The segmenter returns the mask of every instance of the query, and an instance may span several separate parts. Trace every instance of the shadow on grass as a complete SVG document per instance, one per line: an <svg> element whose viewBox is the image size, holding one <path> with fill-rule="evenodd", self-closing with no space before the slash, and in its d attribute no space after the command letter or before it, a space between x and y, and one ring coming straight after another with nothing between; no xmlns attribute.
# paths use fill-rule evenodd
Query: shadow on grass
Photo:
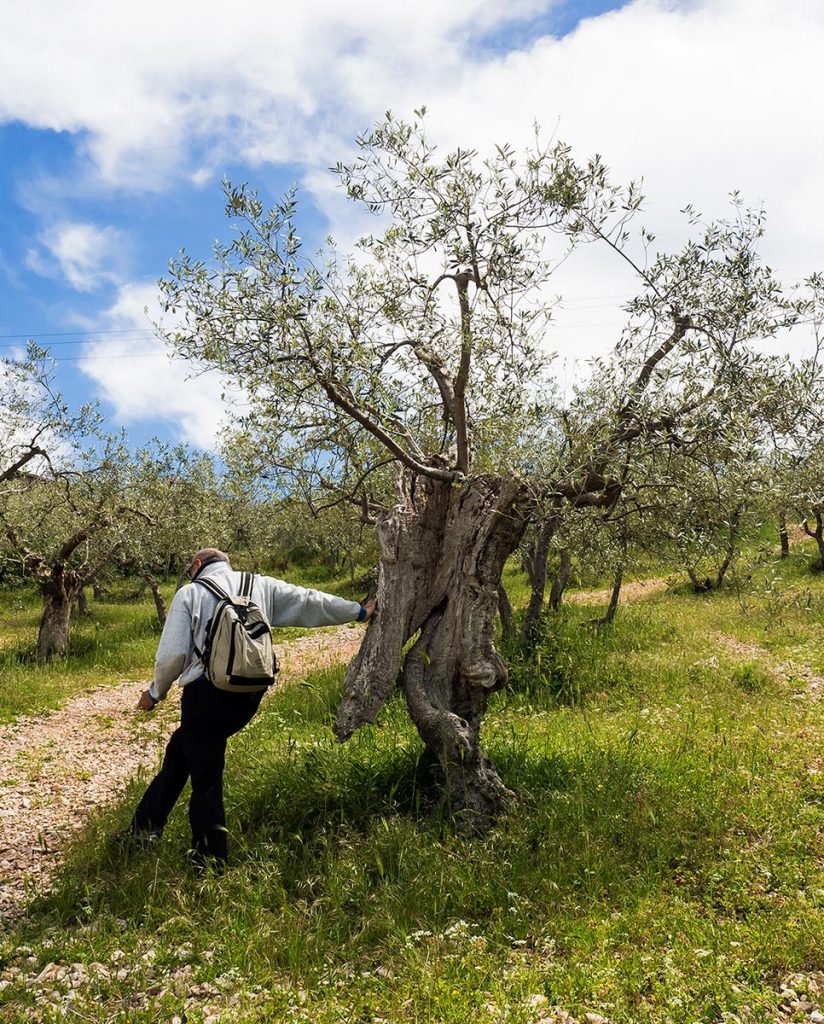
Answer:
<svg viewBox="0 0 824 1024"><path fill-rule="evenodd" d="M127 854L106 848L105 832L115 826L112 812L93 821L53 893L32 905L32 918L70 923L104 912L126 920L139 920L183 899L203 901L199 914L223 895L242 907L244 900L292 914L294 907L321 901L324 915L337 917L348 934L367 927L377 899L386 901L392 913L431 926L452 916L479 921L504 914L514 891L556 906L588 896L632 899L715 856L728 823L729 803L704 785L699 794L688 790L697 777L669 772L631 741L611 748L540 756L503 751L495 756L503 776L520 794L512 809L484 837L457 834L443 814L438 772L420 756L418 744L399 745L376 733L344 748L326 740L302 750L292 745L267 762L266 770L246 757L233 765L229 782L233 866L211 893L187 871L185 807L178 808L157 851Z"/></svg>

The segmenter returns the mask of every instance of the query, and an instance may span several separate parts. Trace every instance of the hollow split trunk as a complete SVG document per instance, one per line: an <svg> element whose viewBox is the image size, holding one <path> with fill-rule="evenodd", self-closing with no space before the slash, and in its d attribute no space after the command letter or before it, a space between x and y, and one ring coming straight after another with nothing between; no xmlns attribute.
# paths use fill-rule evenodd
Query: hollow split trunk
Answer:
<svg viewBox="0 0 824 1024"><path fill-rule="evenodd" d="M467 824L478 825L495 818L511 795L481 747L481 725L490 694L506 682L507 670L493 643L501 573L507 557L517 547L534 505L527 487L517 477L476 476L456 485L407 474L400 480L400 504L378 524L381 553L377 594L378 607L359 652L349 668L335 726L337 738L345 741L362 725L372 722L400 676L410 715L427 747L443 768L449 805ZM404 658L403 647L415 637L413 645Z"/></svg>

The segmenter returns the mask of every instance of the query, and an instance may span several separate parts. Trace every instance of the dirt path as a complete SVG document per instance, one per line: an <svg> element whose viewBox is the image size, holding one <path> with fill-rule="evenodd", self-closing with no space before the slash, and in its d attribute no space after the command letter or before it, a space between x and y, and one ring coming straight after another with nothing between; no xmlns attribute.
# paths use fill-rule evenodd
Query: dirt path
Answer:
<svg viewBox="0 0 824 1024"><path fill-rule="evenodd" d="M619 597L619 605L648 597L665 589L668 581L664 578L653 578L623 583ZM611 595L612 587L600 590L569 592L564 595L564 599L572 603L608 603Z"/></svg>
<svg viewBox="0 0 824 1024"><path fill-rule="evenodd" d="M785 683L789 680L797 680L803 684L802 696L824 696L824 676L820 675L809 665L791 660L779 661L765 648L756 643L743 641L723 633L716 633L713 638L718 646L737 657L759 662L774 679Z"/></svg>
<svg viewBox="0 0 824 1024"><path fill-rule="evenodd" d="M0 919L19 911L28 892L42 892L52 879L75 832L83 826L92 810L118 799L125 785L141 768L155 769L160 751L179 718L179 701L174 694L150 714L136 712L135 705L146 680L125 680L120 684L86 691L68 701L61 709L44 715L22 717L0 729ZM363 630L340 627L319 631L277 648L282 684L319 667L351 658L360 644Z"/></svg>

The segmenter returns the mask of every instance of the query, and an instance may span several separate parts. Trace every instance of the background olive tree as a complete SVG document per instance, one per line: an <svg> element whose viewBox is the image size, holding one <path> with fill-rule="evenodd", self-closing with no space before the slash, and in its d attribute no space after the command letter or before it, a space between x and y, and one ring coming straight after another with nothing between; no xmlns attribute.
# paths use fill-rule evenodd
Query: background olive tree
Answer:
<svg viewBox="0 0 824 1024"><path fill-rule="evenodd" d="M133 464L121 438L103 435L85 447L71 459L52 460L48 470L28 477L24 486L4 495L0 507L0 517L7 545L18 560L23 574L35 580L43 599L43 610L37 640L37 657L47 659L68 650L72 609L83 592L114 560L134 531L153 526L151 510L134 503Z"/></svg>

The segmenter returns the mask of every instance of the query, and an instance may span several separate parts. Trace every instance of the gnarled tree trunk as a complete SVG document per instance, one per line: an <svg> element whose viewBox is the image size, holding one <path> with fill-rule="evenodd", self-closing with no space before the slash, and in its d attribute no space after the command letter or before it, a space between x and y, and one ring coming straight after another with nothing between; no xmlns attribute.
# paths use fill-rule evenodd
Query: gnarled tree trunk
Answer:
<svg viewBox="0 0 824 1024"><path fill-rule="evenodd" d="M40 582L44 606L39 629L37 645L37 658L45 661L55 655L66 653L69 642L71 613L76 594L69 574L57 570L49 581Z"/></svg>
<svg viewBox="0 0 824 1024"><path fill-rule="evenodd" d="M338 740L347 740L358 727L373 721L400 674L410 714L427 748L442 766L450 808L468 824L481 825L499 814L511 795L481 748L481 724L490 694L506 682L507 670L493 643L500 578L506 558L517 547L534 504L527 487L516 477L476 476L456 485L405 472L400 482L400 504L378 524L381 553L378 586L378 611L371 622L359 652L349 668L335 726ZM418 637L402 663L402 648L416 633Z"/></svg>

